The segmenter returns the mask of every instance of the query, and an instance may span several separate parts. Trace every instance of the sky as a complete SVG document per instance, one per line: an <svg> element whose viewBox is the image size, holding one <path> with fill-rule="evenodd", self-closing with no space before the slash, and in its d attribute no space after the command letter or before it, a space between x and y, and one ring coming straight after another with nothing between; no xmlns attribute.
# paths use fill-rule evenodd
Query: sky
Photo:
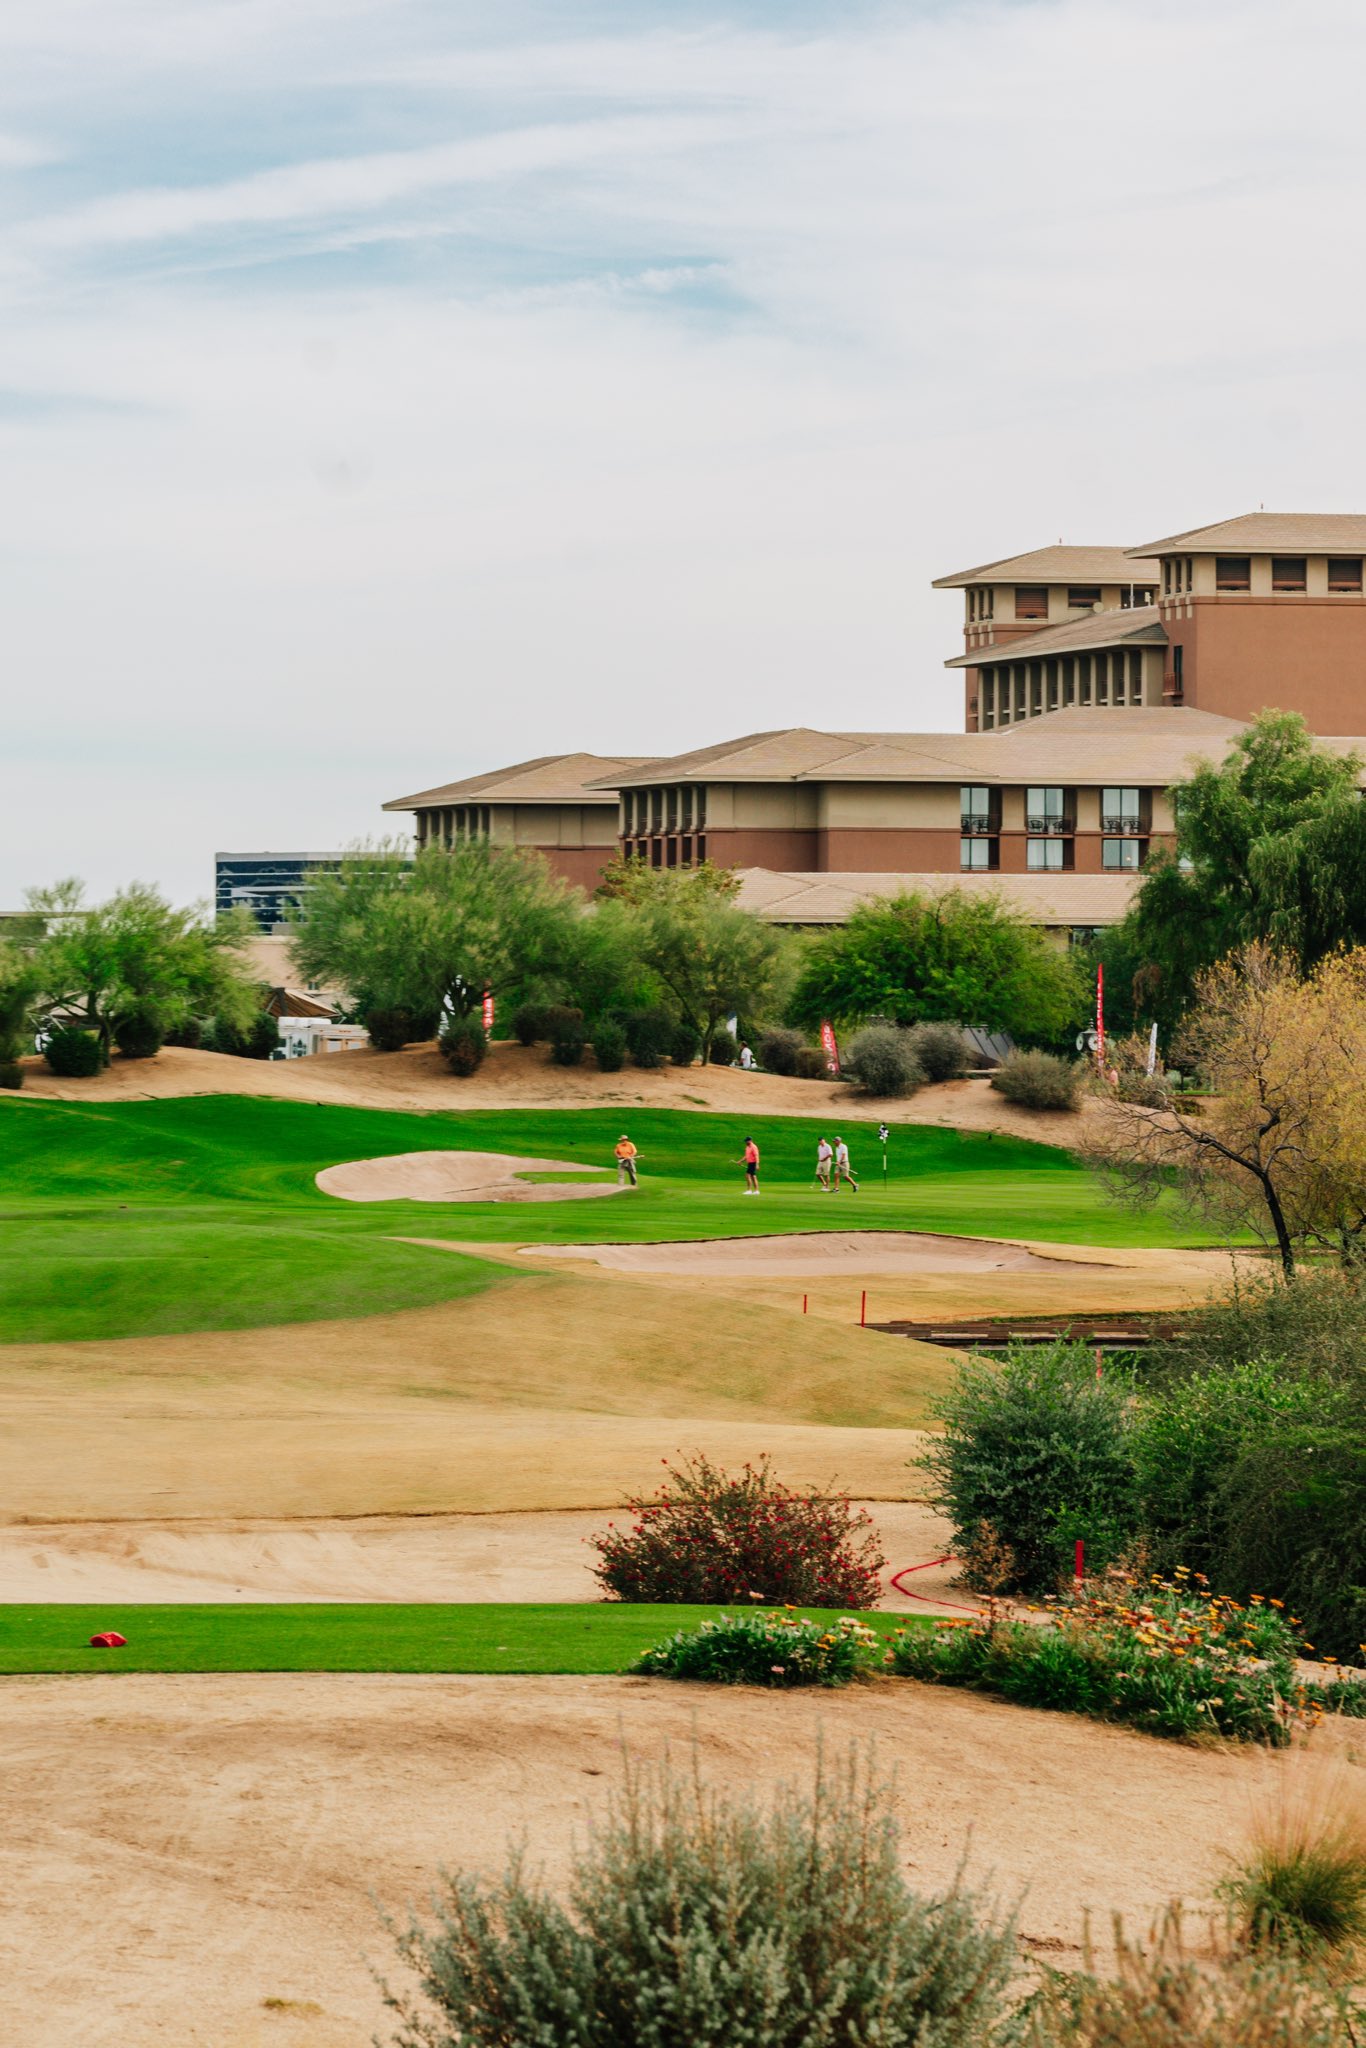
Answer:
<svg viewBox="0 0 1366 2048"><path fill-rule="evenodd" d="M1366 511L1366 125L1360 118L1366 15L1358 0L971 0L587 4L582 0L12 0L0 13L0 910L69 873L98 895L140 879L185 902L209 895L215 849L329 849L396 828L385 799L559 749L663 754L778 725L917 731L961 728L961 595L930 591L933 576L1055 540L1127 545L1249 509Z"/></svg>

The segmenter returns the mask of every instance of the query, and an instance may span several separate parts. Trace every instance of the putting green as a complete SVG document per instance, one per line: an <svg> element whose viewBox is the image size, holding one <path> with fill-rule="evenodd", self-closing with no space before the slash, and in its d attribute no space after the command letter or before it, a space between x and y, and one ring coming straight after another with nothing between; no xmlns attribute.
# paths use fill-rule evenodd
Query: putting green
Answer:
<svg viewBox="0 0 1366 2048"><path fill-rule="evenodd" d="M884 1186L875 1125L841 1121L864 1185L859 1196L826 1201L811 1186L816 1136L830 1121L790 1117L755 1120L763 1161L763 1196L747 1198L737 1162L748 1127L739 1117L657 1110L498 1111L414 1114L223 1096L119 1105L0 1102L0 1342L82 1340L368 1316L445 1301L486 1288L497 1270L484 1262L400 1241L410 1235L488 1245L689 1239L793 1231L863 1228L1028 1238L1100 1246L1197 1244L1204 1235L1171 1197L1142 1214L1116 1208L1090 1170L1062 1150L1015 1138L927 1126L894 1128ZM325 1166L401 1152L466 1149L563 1160L581 1170L604 1167L625 1122L641 1152L642 1186L611 1201L526 1205L341 1202L318 1191L314 1176Z"/></svg>

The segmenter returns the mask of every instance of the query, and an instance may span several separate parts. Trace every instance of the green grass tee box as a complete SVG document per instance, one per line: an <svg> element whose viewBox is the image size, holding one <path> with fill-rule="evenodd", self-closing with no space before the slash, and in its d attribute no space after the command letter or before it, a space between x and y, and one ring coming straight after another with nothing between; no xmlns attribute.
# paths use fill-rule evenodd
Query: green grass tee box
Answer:
<svg viewBox="0 0 1366 2048"><path fill-rule="evenodd" d="M95 1672L367 1672L477 1674L608 1674L625 1670L646 1650L681 1629L735 1610L706 1606L599 1603L571 1604L112 1604L97 1607L83 1604L0 1604L0 1674ZM114 1629L129 1638L125 1648L98 1651L88 1646L92 1634ZM906 1623L906 1615L877 1612L858 1617L884 1634ZM797 1610L825 1622L837 1617L829 1612Z"/></svg>

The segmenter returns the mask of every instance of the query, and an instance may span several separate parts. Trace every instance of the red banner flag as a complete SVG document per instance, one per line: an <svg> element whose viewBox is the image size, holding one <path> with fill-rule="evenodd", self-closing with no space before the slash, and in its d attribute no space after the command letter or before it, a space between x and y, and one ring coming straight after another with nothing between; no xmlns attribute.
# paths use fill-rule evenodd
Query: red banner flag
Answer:
<svg viewBox="0 0 1366 2048"><path fill-rule="evenodd" d="M485 1034L491 1036L494 1022L494 1001L491 993L486 991L483 998L482 1019Z"/></svg>
<svg viewBox="0 0 1366 2048"><path fill-rule="evenodd" d="M840 1065L837 1042L833 1028L830 1021L826 1020L821 1023L820 1032L821 1044L826 1057L827 1070L836 1077L840 1071Z"/></svg>
<svg viewBox="0 0 1366 2048"><path fill-rule="evenodd" d="M1096 1056L1099 1069L1103 1072L1105 1063L1104 1015L1103 1002L1103 965L1097 964L1096 1002Z"/></svg>

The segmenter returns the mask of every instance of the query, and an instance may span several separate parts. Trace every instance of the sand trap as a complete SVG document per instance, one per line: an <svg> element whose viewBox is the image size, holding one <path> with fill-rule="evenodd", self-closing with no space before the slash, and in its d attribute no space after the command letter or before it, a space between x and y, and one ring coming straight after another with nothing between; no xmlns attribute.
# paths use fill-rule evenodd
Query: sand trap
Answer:
<svg viewBox="0 0 1366 2048"><path fill-rule="evenodd" d="M582 1163L519 1157L495 1153L456 1151L421 1151L340 1164L320 1171L315 1178L321 1192L353 1202L411 1201L437 1203L489 1201L502 1202L545 1202L609 1196L626 1191L613 1182L535 1183L516 1178L525 1173L583 1173Z"/></svg>
<svg viewBox="0 0 1366 2048"><path fill-rule="evenodd" d="M627 1272L696 1274L710 1276L821 1276L845 1271L852 1275L894 1275L1019 1271L1058 1273L1083 1271L1081 1263L1036 1252L1024 1245L1000 1241L909 1233L853 1231L679 1242L521 1247L524 1256L576 1259Z"/></svg>
<svg viewBox="0 0 1366 2048"><path fill-rule="evenodd" d="M594 1511L341 1518L102 1521L0 1526L0 1600L21 1602L454 1601L536 1602L595 1601L601 1596L587 1539L623 1516L620 1508ZM951 1541L949 1525L927 1502L861 1502L873 1518L888 1562L880 1604L892 1610L918 1606L890 1583L892 1575L944 1555ZM964 1601L970 1597L953 1587L955 1567L916 1571L905 1583L930 1600ZM655 1475L647 1472L641 1483L650 1491Z"/></svg>

